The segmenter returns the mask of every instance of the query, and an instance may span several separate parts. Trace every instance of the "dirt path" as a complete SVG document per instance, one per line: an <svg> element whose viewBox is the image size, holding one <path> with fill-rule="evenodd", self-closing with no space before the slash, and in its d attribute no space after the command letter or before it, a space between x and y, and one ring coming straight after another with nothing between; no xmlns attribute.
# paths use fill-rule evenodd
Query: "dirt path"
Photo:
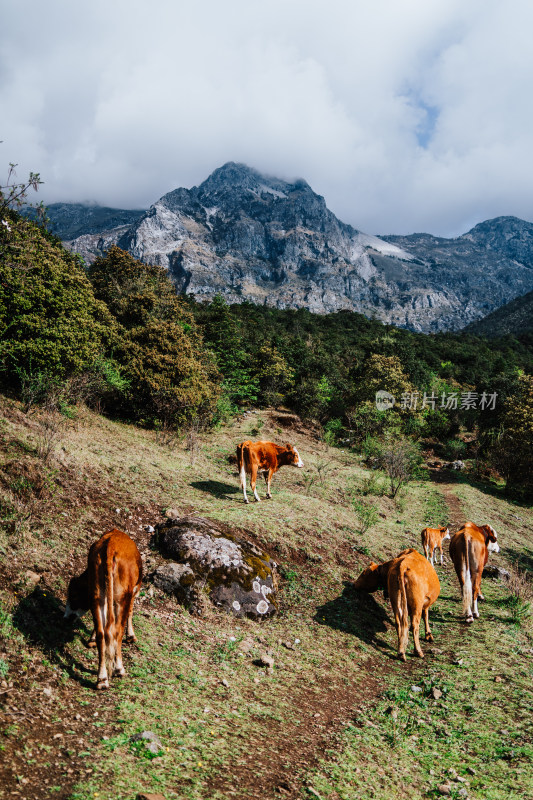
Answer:
<svg viewBox="0 0 533 800"><path fill-rule="evenodd" d="M447 470L440 470L430 469L430 475L431 479L438 487L441 492L448 507L449 513L449 526L451 529L450 533L453 535L465 522L465 517L459 500L455 492L455 483L451 473Z"/></svg>
<svg viewBox="0 0 533 800"><path fill-rule="evenodd" d="M291 698L290 709L281 719L272 719L257 718L257 735L245 750L241 752L229 770L210 783L209 788L210 793L217 789L223 796L251 797L258 792L265 796L299 797L303 788L305 775L324 758L328 750L334 749L346 724L354 722L362 711L358 706L370 703L377 699L381 684L377 676L383 672L383 665L373 658L359 683L346 686L336 673L326 682L324 678L320 684L304 686L299 693Z"/></svg>

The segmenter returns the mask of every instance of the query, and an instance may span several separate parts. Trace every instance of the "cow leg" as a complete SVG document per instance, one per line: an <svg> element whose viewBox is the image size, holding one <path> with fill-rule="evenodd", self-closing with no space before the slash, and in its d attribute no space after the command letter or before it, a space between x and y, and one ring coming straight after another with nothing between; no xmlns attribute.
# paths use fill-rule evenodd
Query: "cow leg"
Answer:
<svg viewBox="0 0 533 800"><path fill-rule="evenodd" d="M465 621L468 623L472 623L474 619L472 611L473 589L471 575L469 571L465 570L465 574L462 583L463 605L463 612L465 616Z"/></svg>
<svg viewBox="0 0 533 800"><path fill-rule="evenodd" d="M474 618L479 618L479 614L478 607L477 603L479 594L480 594L481 574L482 573L478 572L475 577L474 581L473 590L473 609L472 613Z"/></svg>
<svg viewBox="0 0 533 800"><path fill-rule="evenodd" d="M246 486L246 473L245 468L243 463L240 474L240 482L242 490L243 490L244 502L247 503L249 502L247 497Z"/></svg>
<svg viewBox="0 0 533 800"><path fill-rule="evenodd" d="M396 629L398 640L398 656L402 661L406 661L406 651L408 640L408 620L403 618L403 612L400 604L399 603L399 596L397 599L394 592L390 593L391 603L394 615Z"/></svg>
<svg viewBox="0 0 533 800"><path fill-rule="evenodd" d="M436 547L433 547L432 549L430 563L431 561L431 565L434 566L434 559Z"/></svg>
<svg viewBox="0 0 533 800"><path fill-rule="evenodd" d="M409 631L408 620L400 617L396 619L396 623L398 638L398 651L399 657L402 661L406 661L406 651L408 643L408 637Z"/></svg>
<svg viewBox="0 0 533 800"><path fill-rule="evenodd" d="M93 614L94 619L96 643L98 654L99 664L97 682L97 689L105 689L109 688L109 683L106 666L106 640L105 631L106 609L106 603L105 598L97 597L95 605L95 610Z"/></svg>
<svg viewBox="0 0 533 800"><path fill-rule="evenodd" d="M422 614L421 612L415 611L411 619L411 628L413 636L415 653L418 657L423 658L424 655L421 649L419 637L420 625Z"/></svg>
<svg viewBox="0 0 533 800"><path fill-rule="evenodd" d="M442 544L439 548L440 552L440 564L442 567L443 563L443 551Z"/></svg>
<svg viewBox="0 0 533 800"><path fill-rule="evenodd" d="M93 629L93 631L87 643L87 647L90 648L95 648L96 646L96 629Z"/></svg>
<svg viewBox="0 0 533 800"><path fill-rule="evenodd" d="M271 481L273 473L273 471L268 469L268 473L266 473L267 492L266 496L268 499L272 499L271 488Z"/></svg>
<svg viewBox="0 0 533 800"><path fill-rule="evenodd" d="M425 628L425 640L430 642L434 641L430 628L429 623L429 605L423 611L424 624Z"/></svg>
<svg viewBox="0 0 533 800"><path fill-rule="evenodd" d="M134 601L139 591L139 587L136 587L133 592L132 600L129 612L127 621L126 634L126 643L133 643L137 641L137 639L134 632L132 620L133 616L133 609Z"/></svg>
<svg viewBox="0 0 533 800"><path fill-rule="evenodd" d="M424 554L427 560L429 560L429 546L426 544L423 545L424 553Z"/></svg>
<svg viewBox="0 0 533 800"><path fill-rule="evenodd" d="M126 593L122 596L120 604L118 604L115 629L116 639L115 663L113 675L122 678L125 674L125 669L122 660L122 641L127 622L132 611L133 601L133 594Z"/></svg>
<svg viewBox="0 0 533 800"><path fill-rule="evenodd" d="M257 465L253 464L252 467L251 477L250 484L256 501L260 503L260 498L257 491L256 487L257 475Z"/></svg>

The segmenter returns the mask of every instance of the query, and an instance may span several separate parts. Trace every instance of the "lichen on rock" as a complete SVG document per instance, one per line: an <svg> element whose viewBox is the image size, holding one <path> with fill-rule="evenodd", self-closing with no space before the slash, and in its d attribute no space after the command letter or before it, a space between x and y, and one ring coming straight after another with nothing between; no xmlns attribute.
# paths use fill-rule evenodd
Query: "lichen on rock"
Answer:
<svg viewBox="0 0 533 800"><path fill-rule="evenodd" d="M154 542L163 555L175 560L158 568L153 575L154 583L196 613L200 613L199 595L207 596L212 605L239 617L245 616L260 620L273 615L277 609L277 565L269 555L241 536L229 531L225 524L197 516L186 516L178 519L170 519L155 528Z"/></svg>

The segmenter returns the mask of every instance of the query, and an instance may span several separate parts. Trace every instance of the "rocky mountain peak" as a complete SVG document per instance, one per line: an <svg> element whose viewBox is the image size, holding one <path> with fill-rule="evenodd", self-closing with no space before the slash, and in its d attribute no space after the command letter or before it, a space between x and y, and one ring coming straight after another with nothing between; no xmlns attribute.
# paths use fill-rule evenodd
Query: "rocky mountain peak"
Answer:
<svg viewBox="0 0 533 800"><path fill-rule="evenodd" d="M509 216L482 223L460 238L446 239L425 234L379 237L366 235L338 219L304 180L288 181L262 174L245 164L229 162L214 171L203 183L190 189L179 188L167 194L130 225L101 232L89 231L68 244L89 261L115 243L146 263L157 263L169 270L178 290L208 300L221 293L230 304L246 301L284 308L305 308L318 313L346 310L358 311L399 326L427 332L459 329L507 302L533 289L533 224Z"/></svg>
<svg viewBox="0 0 533 800"><path fill-rule="evenodd" d="M533 224L512 216L501 216L480 223L461 237L487 249L505 253L509 258L514 259L533 268Z"/></svg>

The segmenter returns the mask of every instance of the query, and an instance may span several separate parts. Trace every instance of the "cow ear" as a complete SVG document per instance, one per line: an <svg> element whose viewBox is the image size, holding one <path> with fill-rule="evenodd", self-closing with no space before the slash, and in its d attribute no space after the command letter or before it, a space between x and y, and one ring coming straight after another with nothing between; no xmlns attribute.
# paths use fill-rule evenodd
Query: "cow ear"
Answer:
<svg viewBox="0 0 533 800"><path fill-rule="evenodd" d="M286 446L285 446L288 451L291 451L293 448L291 444L287 443Z"/></svg>

